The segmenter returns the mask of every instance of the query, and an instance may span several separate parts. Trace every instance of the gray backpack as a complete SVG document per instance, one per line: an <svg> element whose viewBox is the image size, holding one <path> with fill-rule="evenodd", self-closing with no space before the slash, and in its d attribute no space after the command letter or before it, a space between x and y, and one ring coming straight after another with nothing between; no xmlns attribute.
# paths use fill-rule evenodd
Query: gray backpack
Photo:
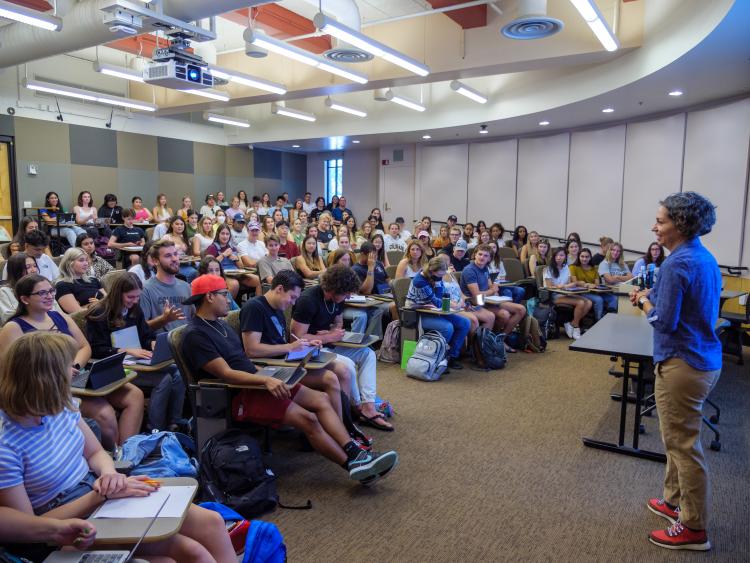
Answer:
<svg viewBox="0 0 750 563"><path fill-rule="evenodd" d="M400 340L400 320L393 320L387 325L381 345L377 355L378 360L388 363L400 363L401 359Z"/></svg>
<svg viewBox="0 0 750 563"><path fill-rule="evenodd" d="M418 341L414 353L408 361L406 368L407 376L424 381L437 381L447 369L447 343L444 337L439 333L435 331L430 331L423 334Z"/></svg>

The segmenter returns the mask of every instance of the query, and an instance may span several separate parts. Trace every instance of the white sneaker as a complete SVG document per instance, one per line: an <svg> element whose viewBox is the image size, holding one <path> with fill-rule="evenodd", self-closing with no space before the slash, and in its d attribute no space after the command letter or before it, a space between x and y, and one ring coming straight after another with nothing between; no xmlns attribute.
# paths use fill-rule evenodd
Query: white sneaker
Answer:
<svg viewBox="0 0 750 563"><path fill-rule="evenodd" d="M569 322L565 322L567 323L564 323L564 329L566 334L569 338L573 338L574 327Z"/></svg>
<svg viewBox="0 0 750 563"><path fill-rule="evenodd" d="M573 330L572 338L576 340L578 340L581 336L581 332L579 327L574 327Z"/></svg>

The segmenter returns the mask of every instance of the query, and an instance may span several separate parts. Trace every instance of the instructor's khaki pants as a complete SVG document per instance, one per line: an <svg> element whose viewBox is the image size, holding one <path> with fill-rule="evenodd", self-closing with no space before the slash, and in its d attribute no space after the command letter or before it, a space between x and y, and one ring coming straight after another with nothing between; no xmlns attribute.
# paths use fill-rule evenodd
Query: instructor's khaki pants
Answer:
<svg viewBox="0 0 750 563"><path fill-rule="evenodd" d="M655 372L655 396L659 418L661 434L667 457L664 485L664 498L670 505L680 505L680 521L689 528L703 531L707 525L710 494L707 466L700 440L703 404L719 376L720 371L700 371L693 368L680 358L674 357L657 364Z"/></svg>

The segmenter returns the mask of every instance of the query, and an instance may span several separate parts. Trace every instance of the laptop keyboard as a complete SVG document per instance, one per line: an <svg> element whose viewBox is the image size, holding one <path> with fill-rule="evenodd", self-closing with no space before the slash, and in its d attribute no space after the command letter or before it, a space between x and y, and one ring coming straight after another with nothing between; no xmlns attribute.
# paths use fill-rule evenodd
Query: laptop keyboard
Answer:
<svg viewBox="0 0 750 563"><path fill-rule="evenodd" d="M296 368L280 368L274 373L274 377L282 381L286 381L290 379L294 372L295 372Z"/></svg>
<svg viewBox="0 0 750 563"><path fill-rule="evenodd" d="M84 389L88 383L89 375L89 371L85 370L80 370L78 374L74 376L71 382L71 386L75 388Z"/></svg>
<svg viewBox="0 0 750 563"><path fill-rule="evenodd" d="M119 553L86 553L81 556L80 563L124 563L126 560L126 555Z"/></svg>

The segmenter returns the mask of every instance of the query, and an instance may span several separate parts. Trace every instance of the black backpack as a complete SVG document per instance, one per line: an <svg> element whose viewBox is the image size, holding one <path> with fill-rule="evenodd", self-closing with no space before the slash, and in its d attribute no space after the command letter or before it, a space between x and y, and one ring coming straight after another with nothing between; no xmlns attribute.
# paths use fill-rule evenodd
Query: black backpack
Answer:
<svg viewBox="0 0 750 563"><path fill-rule="evenodd" d="M199 475L203 501L216 502L226 505L248 519L274 510L279 500L275 484L275 475L263 462L261 450L257 442L241 430L229 429L214 436L205 443L201 452Z"/></svg>
<svg viewBox="0 0 750 563"><path fill-rule="evenodd" d="M503 369L507 360L504 342L505 334L495 333L486 328L479 327L476 332L474 337L473 346L474 357L477 364L480 369L490 370Z"/></svg>

